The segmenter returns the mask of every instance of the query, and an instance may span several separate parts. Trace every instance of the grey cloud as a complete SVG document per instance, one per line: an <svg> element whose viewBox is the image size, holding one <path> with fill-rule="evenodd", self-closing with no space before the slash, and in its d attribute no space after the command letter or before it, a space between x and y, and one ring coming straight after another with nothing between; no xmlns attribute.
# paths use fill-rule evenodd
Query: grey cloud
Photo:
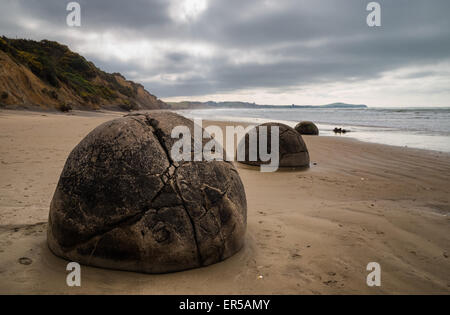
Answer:
<svg viewBox="0 0 450 315"><path fill-rule="evenodd" d="M160 75L178 74L179 79L175 81L145 81L144 85L153 93L161 97L200 95L232 91L249 88L289 88L313 83L373 79L390 70L450 60L450 2L446 0L389 0L379 1L382 6L382 27L377 29L366 27L366 6L369 1L355 0L318 0L314 1L298 0L280 0L269 2L258 0L243 0L209 1L208 9L191 23L185 24L174 22L169 15L169 0L162 0L125 2L119 1L82 0L83 24L81 31L100 33L111 32L117 35L118 45L130 39L154 42L166 40L173 44L147 69L138 58L125 62L114 59L105 59L102 51L81 53L107 71L118 71L132 74L132 78L150 78ZM39 30L31 31L25 28L17 17L29 16L46 22L58 29L65 28L65 7L68 1L48 0L7 0L0 2L0 29L8 36L22 36L38 39L46 38L60 41L71 46L77 46L84 40L72 36L70 32L57 35ZM205 56L180 50L178 43L201 43L215 47L215 55ZM266 56L265 62L251 60L238 64L233 60L248 52L256 52ZM431 73L419 71L415 74L430 77Z"/></svg>

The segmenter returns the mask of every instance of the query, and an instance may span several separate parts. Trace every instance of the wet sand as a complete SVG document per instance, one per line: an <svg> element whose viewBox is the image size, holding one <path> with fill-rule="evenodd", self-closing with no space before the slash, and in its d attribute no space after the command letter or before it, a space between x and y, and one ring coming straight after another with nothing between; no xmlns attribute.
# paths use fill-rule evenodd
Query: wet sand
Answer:
<svg viewBox="0 0 450 315"><path fill-rule="evenodd" d="M70 114L38 113L1 110L0 118L0 294L19 293L101 293L172 294L389 294L407 293L450 294L450 203L450 154L373 144L336 137L304 137L310 152L311 168L307 170L283 171L275 173L260 173L258 169L236 164L246 190L248 205L248 226L245 247L237 254L224 262L203 268L170 274L150 275L101 269L82 266L81 288L66 287L67 261L56 257L48 250L46 243L46 224L49 205L65 160L73 147L90 131L99 124L124 114L111 112L96 113L76 112ZM372 261L380 263L382 270L381 287L367 287L366 282L366 265Z"/></svg>

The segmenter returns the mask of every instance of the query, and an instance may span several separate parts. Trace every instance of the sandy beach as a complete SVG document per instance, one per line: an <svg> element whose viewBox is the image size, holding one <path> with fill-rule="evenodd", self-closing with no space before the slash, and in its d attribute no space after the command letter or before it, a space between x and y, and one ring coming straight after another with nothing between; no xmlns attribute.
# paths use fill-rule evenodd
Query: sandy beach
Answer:
<svg viewBox="0 0 450 315"><path fill-rule="evenodd" d="M311 158L311 166L308 170L283 171L272 173L260 173L259 169L235 163L245 187L248 205L248 222L245 246L239 253L223 262L208 267L169 274L153 275L116 271L82 266L82 287L74 288L66 286L66 266L68 262L53 255L46 245L46 229L49 205L66 158L75 145L98 124L124 115L116 112L74 112L69 114L11 111L1 110L0 118L0 294L31 293L166 294L399 294L403 293L450 294L450 154L367 143L345 138L304 136ZM368 262L378 262L382 269L381 287L367 287L366 282Z"/></svg>

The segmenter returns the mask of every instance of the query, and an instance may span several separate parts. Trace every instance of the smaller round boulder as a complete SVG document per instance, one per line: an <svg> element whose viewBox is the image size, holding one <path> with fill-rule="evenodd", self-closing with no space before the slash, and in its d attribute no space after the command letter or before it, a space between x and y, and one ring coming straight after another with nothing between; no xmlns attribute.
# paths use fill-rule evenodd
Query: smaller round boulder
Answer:
<svg viewBox="0 0 450 315"><path fill-rule="evenodd" d="M308 121L303 121L296 125L295 130L302 135L319 135L319 130L317 126L312 122Z"/></svg>
<svg viewBox="0 0 450 315"><path fill-rule="evenodd" d="M257 126L249 131L241 140L238 146L237 158L239 162L250 165L258 166L270 163L272 161L262 161L260 154L260 133L262 132L267 135L267 153L271 154L272 150L271 146L272 142L271 140L273 127L278 127L279 143L279 167L308 167L310 162L309 154L307 147L300 134L290 127L284 124L278 123L266 123ZM245 156L240 157L238 152L245 152Z"/></svg>

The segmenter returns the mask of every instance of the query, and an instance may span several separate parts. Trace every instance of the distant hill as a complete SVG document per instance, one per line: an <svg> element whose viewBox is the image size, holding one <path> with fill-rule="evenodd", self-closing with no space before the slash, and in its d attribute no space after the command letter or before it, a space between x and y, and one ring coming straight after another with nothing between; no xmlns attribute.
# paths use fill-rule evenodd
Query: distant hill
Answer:
<svg viewBox="0 0 450 315"><path fill-rule="evenodd" d="M131 110L168 108L168 105L151 94L141 85L127 80L119 73L110 74L103 71L80 55L72 51L67 47L56 42L47 40L37 41L0 37L0 107L12 108L45 109L58 109L64 111L71 109L98 109L102 108Z"/></svg>
<svg viewBox="0 0 450 315"><path fill-rule="evenodd" d="M324 105L259 105L254 103L240 102L216 102L210 101L206 102L190 101L185 101L181 102L168 102L172 109L196 109L219 108L252 108L256 109L269 108L369 108L365 105L358 105L342 103L336 103Z"/></svg>

